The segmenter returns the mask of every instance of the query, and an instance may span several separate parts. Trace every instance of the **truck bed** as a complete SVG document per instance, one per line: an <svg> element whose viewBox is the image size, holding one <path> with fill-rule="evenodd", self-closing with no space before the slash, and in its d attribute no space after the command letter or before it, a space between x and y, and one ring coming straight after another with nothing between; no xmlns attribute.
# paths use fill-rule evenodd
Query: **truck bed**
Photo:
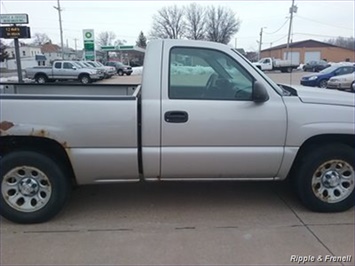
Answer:
<svg viewBox="0 0 355 266"><path fill-rule="evenodd" d="M62 83L54 84L56 83L50 84L22 83L0 83L0 95L29 95L36 96L34 95L71 96L134 96L135 90L137 92L138 84L133 85L111 84L85 84L87 85L79 84L68 84Z"/></svg>
<svg viewBox="0 0 355 266"><path fill-rule="evenodd" d="M59 84L48 85L32 84L10 84L0 83L0 102L1 110L0 121L10 126L0 130L0 136L10 139L14 136L21 137L30 137L35 141L45 138L49 146L51 142L64 147L71 161L78 184L89 184L97 182L111 182L117 179L139 180L138 165L138 105L140 86L107 84L103 85Z"/></svg>

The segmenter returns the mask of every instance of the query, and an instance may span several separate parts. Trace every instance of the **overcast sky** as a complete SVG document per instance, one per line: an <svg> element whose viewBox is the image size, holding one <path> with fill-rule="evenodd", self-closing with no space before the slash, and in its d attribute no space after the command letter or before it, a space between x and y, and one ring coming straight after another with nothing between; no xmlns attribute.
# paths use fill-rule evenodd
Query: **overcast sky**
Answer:
<svg viewBox="0 0 355 266"><path fill-rule="evenodd" d="M103 31L112 31L116 34L117 38L126 40L128 44L134 44L141 30L148 37L152 23L152 17L160 8L174 4L181 6L196 2L204 6L213 5L218 5L230 7L241 21L240 31L232 38L231 45L237 44L237 48L243 48L248 51L257 51L260 29L265 26L262 49L281 44L286 43L289 24L286 20L289 15L289 9L293 0L257 1L244 1L240 0L230 1L119 1L87 0L83 1L59 0L63 10L62 14L64 38L64 44L68 43L70 47L74 48L74 39L78 38L77 45L78 49L83 47L82 29L94 29L96 35ZM324 1L296 0L295 3L298 7L298 11L293 20L292 40L297 41L309 39L323 40L339 36L348 37L354 36L354 0L340 1L342 0ZM28 13L32 35L37 32L45 33L56 43L60 44L58 11L52 7L57 5L57 0L26 1L8 0L1 0L0 10L1 14L16 13Z"/></svg>

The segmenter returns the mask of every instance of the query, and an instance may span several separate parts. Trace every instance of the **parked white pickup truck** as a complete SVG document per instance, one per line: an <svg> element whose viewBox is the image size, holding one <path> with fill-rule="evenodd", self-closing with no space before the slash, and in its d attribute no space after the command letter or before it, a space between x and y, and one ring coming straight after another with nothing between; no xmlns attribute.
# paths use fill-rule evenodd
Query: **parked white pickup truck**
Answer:
<svg viewBox="0 0 355 266"><path fill-rule="evenodd" d="M33 223L46 221L58 213L68 198L72 186L99 183L152 181L284 180L289 176L294 182L294 187L303 203L312 210L323 212L344 211L354 206L354 149L355 145L354 126L354 98L343 92L277 85L246 59L228 46L210 42L171 40L156 40L150 42L146 51L142 85L133 86L113 85L81 85L1 84L0 155L1 215L12 221L22 223Z"/></svg>
<svg viewBox="0 0 355 266"><path fill-rule="evenodd" d="M81 68L79 65L72 61L55 61L51 67L38 67L26 68L25 73L26 78L33 79L38 83L43 84L51 81L62 80L78 80L83 84L87 84L93 81L98 80L102 77L97 69L89 68Z"/></svg>
<svg viewBox="0 0 355 266"><path fill-rule="evenodd" d="M259 62L253 63L256 67L257 67L263 71L279 70L280 71L284 73L291 73L293 69L296 69L299 65L292 62L290 61L292 60L284 60L267 57L268 58L263 58L258 61Z"/></svg>

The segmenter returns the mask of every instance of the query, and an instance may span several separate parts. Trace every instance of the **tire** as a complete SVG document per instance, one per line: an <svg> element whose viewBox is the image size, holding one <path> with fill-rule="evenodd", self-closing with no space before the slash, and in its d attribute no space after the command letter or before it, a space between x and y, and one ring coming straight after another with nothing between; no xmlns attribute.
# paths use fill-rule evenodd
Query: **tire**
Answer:
<svg viewBox="0 0 355 266"><path fill-rule="evenodd" d="M287 73L292 73L292 68L290 67L288 68L287 69Z"/></svg>
<svg viewBox="0 0 355 266"><path fill-rule="evenodd" d="M318 87L322 88L326 88L327 86L327 80L324 79L320 81L318 85Z"/></svg>
<svg viewBox="0 0 355 266"><path fill-rule="evenodd" d="M130 73L126 73L127 76L130 76L132 74Z"/></svg>
<svg viewBox="0 0 355 266"><path fill-rule="evenodd" d="M0 185L1 194L0 201L0 214L7 219L13 222L26 224L33 223L38 223L47 221L56 215L62 209L68 198L71 190L70 181L65 175L63 169L52 159L40 153L32 151L17 151L8 154L1 158L0 165L1 180Z"/></svg>
<svg viewBox="0 0 355 266"><path fill-rule="evenodd" d="M345 211L353 207L355 203L355 192L354 188L355 182L354 178L355 176L354 170L355 158L354 149L348 146L341 144L331 144L314 149L304 156L299 166L295 179L296 190L299 197L306 207L314 211L321 212L338 212Z"/></svg>
<svg viewBox="0 0 355 266"><path fill-rule="evenodd" d="M353 81L350 87L350 91L353 92L355 92L355 82Z"/></svg>
<svg viewBox="0 0 355 266"><path fill-rule="evenodd" d="M124 74L123 70L118 70L117 74L120 76L123 76Z"/></svg>
<svg viewBox="0 0 355 266"><path fill-rule="evenodd" d="M47 76L43 74L38 74L40 75L37 75L35 79L36 83L43 84L45 84L48 80Z"/></svg>
<svg viewBox="0 0 355 266"><path fill-rule="evenodd" d="M80 82L83 84L88 84L92 82L92 81L89 75L85 74L82 74L79 78Z"/></svg>

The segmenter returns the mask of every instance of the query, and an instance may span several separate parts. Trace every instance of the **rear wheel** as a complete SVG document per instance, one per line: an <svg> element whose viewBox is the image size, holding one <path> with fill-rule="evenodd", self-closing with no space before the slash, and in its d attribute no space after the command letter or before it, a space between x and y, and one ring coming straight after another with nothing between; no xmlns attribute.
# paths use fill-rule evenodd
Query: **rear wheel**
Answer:
<svg viewBox="0 0 355 266"><path fill-rule="evenodd" d="M335 212L344 211L354 206L355 202L355 177L354 168L355 156L354 151L351 147L341 144L332 144L324 147L320 147L306 154L303 158L295 178L297 191L298 195L305 206L312 210L322 212Z"/></svg>
<svg viewBox="0 0 355 266"><path fill-rule="evenodd" d="M124 74L123 70L118 70L117 74L120 76L123 76Z"/></svg>
<svg viewBox="0 0 355 266"><path fill-rule="evenodd" d="M69 196L70 190L70 183L62 168L50 158L40 153L32 151L18 151L7 154L0 161L1 168L0 169L1 176L0 189L1 190L0 207L1 215L11 221L19 223L37 223L46 221L55 216L61 210Z"/></svg>
<svg viewBox="0 0 355 266"><path fill-rule="evenodd" d="M350 87L350 91L355 92L355 81L353 81Z"/></svg>
<svg viewBox="0 0 355 266"><path fill-rule="evenodd" d="M48 79L47 78L45 75L41 74L40 74L36 76L35 81L40 84L42 84L46 83Z"/></svg>

